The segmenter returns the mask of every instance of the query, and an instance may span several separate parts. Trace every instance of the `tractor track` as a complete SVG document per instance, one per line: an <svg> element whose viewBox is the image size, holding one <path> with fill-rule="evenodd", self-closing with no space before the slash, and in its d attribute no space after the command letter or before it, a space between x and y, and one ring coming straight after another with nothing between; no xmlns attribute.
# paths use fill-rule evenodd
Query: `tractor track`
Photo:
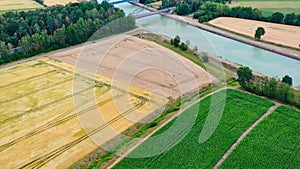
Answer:
<svg viewBox="0 0 300 169"><path fill-rule="evenodd" d="M53 105L57 103L68 99L72 97L82 93L86 91L87 90L94 88L94 86L91 86L87 88L74 93L68 95L52 101L47 103L24 112L8 118L4 120L0 121L0 127L3 123L4 124L14 119L19 118L23 116L31 113L34 112L41 110L51 105Z"/></svg>
<svg viewBox="0 0 300 169"><path fill-rule="evenodd" d="M65 152L83 141L96 133L104 129L108 126L112 124L123 117L124 115L128 115L129 114L138 108L144 105L146 103L142 100L141 99L142 102L136 105L125 112L114 118L106 123L91 131L87 133L86 134L86 135L79 138L57 149L56 149L49 153L41 156L22 166L18 167L19 168L40 168L50 161L52 160L61 154Z"/></svg>
<svg viewBox="0 0 300 169"><path fill-rule="evenodd" d="M22 79L18 81L9 83L5 85L0 86L0 89L6 88L11 86L13 85L22 84L22 83L27 81L30 80L37 79L46 75L51 74L58 71L54 70L51 70L53 71L49 71L38 75L27 77L29 78Z"/></svg>
<svg viewBox="0 0 300 169"><path fill-rule="evenodd" d="M0 105L4 104L5 103L11 102L20 98L25 97L32 94L37 93L44 90L51 88L64 83L68 82L72 80L72 78L67 78L69 79L66 79L62 81L55 83L52 84L41 88L39 88L30 92L25 93L15 97L10 98L6 100L0 101Z"/></svg>
<svg viewBox="0 0 300 169"><path fill-rule="evenodd" d="M164 150L168 150L170 146L182 137L185 133L186 132L187 132L189 128L190 130L191 125L189 125L178 134L178 137L177 137L170 142L169 143L165 148L167 148ZM209 112L213 112L215 111L224 103L224 104L232 101L237 99L235 98L227 99L229 98L222 100L209 111ZM162 153L158 155L153 158L149 158L151 159L145 163L147 164L145 164L140 168L150 168L150 166L153 162L154 161L158 159L159 158L165 154L163 153ZM202 118L200 118L192 125L194 126L201 122ZM201 116L200 117L208 116L205 114ZM200 102L196 103L196 104L200 104L198 103ZM225 103L223 102L225 101Z"/></svg>
<svg viewBox="0 0 300 169"><path fill-rule="evenodd" d="M76 113L76 108L74 108L74 107L66 111L65 112L54 119L41 126L26 134L12 141L0 146L0 152L1 152L14 145L24 140L40 133L51 128L61 124L76 117L85 113L107 103L108 103L114 99L115 99L122 96L122 94L118 95L115 95L117 96L105 100L87 108L81 111ZM83 106L91 100L87 100L89 101L84 102L82 106L81 107ZM73 112L75 112L74 114L68 115ZM104 94L105 93L100 93L98 96L102 94ZM105 94L107 92L106 90Z"/></svg>
<svg viewBox="0 0 300 169"><path fill-rule="evenodd" d="M39 63L35 63L35 64L23 66L15 67L12 69L10 69L3 71L0 72L0 75L10 73L21 70L27 68L37 66L41 64Z"/></svg>

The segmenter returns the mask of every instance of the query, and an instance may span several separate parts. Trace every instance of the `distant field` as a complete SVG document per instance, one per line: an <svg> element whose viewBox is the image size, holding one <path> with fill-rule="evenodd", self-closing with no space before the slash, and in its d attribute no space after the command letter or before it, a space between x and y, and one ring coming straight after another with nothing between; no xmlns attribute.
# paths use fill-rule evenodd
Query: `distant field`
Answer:
<svg viewBox="0 0 300 169"><path fill-rule="evenodd" d="M206 98L198 104L194 105L183 113L184 114L197 110L198 106L200 109L196 122L191 130L185 138L174 147L168 151L160 155L154 157L138 159L126 158L116 165L115 168L132 168L130 169L144 168L212 168L222 156L237 139L248 127L268 110L272 105L274 104L264 99L234 90L227 90L226 104L222 118L214 134L205 143L201 144L198 143L199 135L206 120L210 106L211 101L211 97ZM147 143L147 139L143 144L133 151L133 153L138 152L142 153L146 151L152 151L150 150L143 150L143 146ZM173 121L154 134L157 135L163 132L171 126L174 121ZM221 96L222 92L226 92L226 91L222 91L215 94L217 98ZM220 107L214 107L213 112L219 111ZM179 136L182 131L178 131Z"/></svg>
<svg viewBox="0 0 300 169"><path fill-rule="evenodd" d="M0 13L2 12L9 11L13 10L13 11L30 10L30 9L43 8L43 6L36 2L32 0L0 0Z"/></svg>
<svg viewBox="0 0 300 169"><path fill-rule="evenodd" d="M286 107L279 107L276 111L258 125L241 143L224 162L221 168L300 168L300 112Z"/></svg>
<svg viewBox="0 0 300 169"><path fill-rule="evenodd" d="M63 5L67 4L71 2L73 3L74 2L79 2L84 0L44 0L44 4L48 6L59 5L57 4L62 5Z"/></svg>
<svg viewBox="0 0 300 169"><path fill-rule="evenodd" d="M293 13L300 14L300 1L298 0L266 0L262 1L258 0L236 0L238 1L234 2L230 5L229 4L230 7L241 6L257 8L263 11L263 15L268 16L275 12L281 12L285 14L295 12Z"/></svg>
<svg viewBox="0 0 300 169"><path fill-rule="evenodd" d="M271 23L267 22L257 21L245 19L226 17L220 17L213 20L209 21L209 23L217 27L218 27L231 31L251 37L253 37L258 26L259 27L263 27L266 31L266 35L262 36L262 40L274 43L299 49L300 41L300 27L296 26L292 26L288 25Z"/></svg>

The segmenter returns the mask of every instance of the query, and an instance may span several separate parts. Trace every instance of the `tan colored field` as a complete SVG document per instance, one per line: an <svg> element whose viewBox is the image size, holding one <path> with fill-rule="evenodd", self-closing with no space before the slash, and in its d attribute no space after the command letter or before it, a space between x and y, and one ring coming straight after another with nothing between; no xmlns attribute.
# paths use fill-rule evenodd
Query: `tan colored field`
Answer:
<svg viewBox="0 0 300 169"><path fill-rule="evenodd" d="M122 36L118 36L118 37L93 44L87 45L83 48L79 48L56 54L50 57L74 65L76 64L80 67L97 73L124 82L129 83L133 85L162 95L168 98L170 97L174 99L178 98L181 94L185 94L208 85L216 79L208 74L205 70L192 62L184 58L178 54L155 43L147 40L132 36L128 37Z"/></svg>
<svg viewBox="0 0 300 169"><path fill-rule="evenodd" d="M287 25L270 23L266 22L256 21L244 19L225 17L220 17L213 20L209 21L209 23L215 26L241 34L246 35L252 37L254 37L255 31L258 27L262 27L265 29L266 33L261 39L265 41L268 41L273 43L300 49L299 48L300 42L300 27Z"/></svg>
<svg viewBox="0 0 300 169"><path fill-rule="evenodd" d="M158 95L153 94L145 90L132 86L128 89L129 93L122 89L126 85L122 83L118 83L119 88L110 86L111 79L99 75L95 77L97 85L95 87L94 81L90 73L83 70L78 74L73 74L74 68L64 63L47 58L28 62L11 67L0 69L0 162L1 168L65 168L82 158L102 144L114 137L119 133L125 130L151 113L165 103L166 99ZM89 138L98 138L97 145ZM96 118L102 116L103 120Z"/></svg>
<svg viewBox="0 0 300 169"><path fill-rule="evenodd" d="M64 168L68 167L133 125L137 122L143 123L155 119L160 113L156 111L163 108L167 101L166 97L173 98L179 97L181 93L185 94L207 85L215 79L195 64L173 52L154 43L137 37L120 35L95 43L58 53L50 57L27 62L0 70L0 160L1 168ZM63 62L77 65L76 69L72 66ZM97 64L101 56L102 62ZM176 84L181 83L182 89ZM93 74L93 69L99 74ZM78 54L82 57L77 60ZM194 87L193 81L197 84Z"/></svg>
<svg viewBox="0 0 300 169"><path fill-rule="evenodd" d="M14 10L26 10L39 8L43 8L43 6L36 2L32 0L0 0L0 12Z"/></svg>
<svg viewBox="0 0 300 169"><path fill-rule="evenodd" d="M44 0L44 4L48 6L59 5L65 5L69 3L71 3L83 1L84 0Z"/></svg>

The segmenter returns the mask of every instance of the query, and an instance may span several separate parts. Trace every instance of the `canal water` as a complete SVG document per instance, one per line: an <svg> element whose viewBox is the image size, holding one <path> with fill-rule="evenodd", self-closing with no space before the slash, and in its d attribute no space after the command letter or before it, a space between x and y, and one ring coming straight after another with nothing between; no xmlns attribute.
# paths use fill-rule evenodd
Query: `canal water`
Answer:
<svg viewBox="0 0 300 169"><path fill-rule="evenodd" d="M189 39L191 46L197 46L199 50L200 50L214 54L232 62L233 62L247 66L257 71L270 76L280 78L286 75L292 76L294 81L294 85L300 85L300 61L294 60L281 55L277 54L255 47L220 36L191 26L174 20L164 16L158 15L155 15L143 18L137 20L137 23L154 32L165 35L169 37L174 37L179 34L183 42ZM133 5L129 3L122 3L115 6L124 10L127 15L139 7Z"/></svg>

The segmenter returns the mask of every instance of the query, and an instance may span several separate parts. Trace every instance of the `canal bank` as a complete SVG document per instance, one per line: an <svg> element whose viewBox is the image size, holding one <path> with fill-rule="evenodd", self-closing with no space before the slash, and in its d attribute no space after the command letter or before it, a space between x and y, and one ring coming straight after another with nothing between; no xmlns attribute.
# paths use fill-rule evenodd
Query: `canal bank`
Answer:
<svg viewBox="0 0 300 169"><path fill-rule="evenodd" d="M236 41L250 45L256 47L275 53L294 59L300 61L300 52L272 45L257 41L247 38L230 33L226 31L209 26L200 23L196 23L187 18L170 14L163 13L160 15L162 15L175 20L189 25L206 31L225 37ZM132 2L132 4L150 11L155 11L157 10L147 6L140 3L136 3Z"/></svg>
<svg viewBox="0 0 300 169"><path fill-rule="evenodd" d="M182 42L190 41L190 46L197 46L199 50L203 51L222 58L227 61L250 67L251 69L271 77L275 77L279 79L286 75L293 77L294 85L300 85L300 71L297 70L300 68L300 61L281 55L256 47L230 39L190 25L170 18L166 16L160 15L154 15L143 18L136 20L136 23L144 28L156 33L172 38L176 36L176 35L180 36ZM116 6L124 11L127 15L135 11L139 11L142 9L139 7L128 3L117 4ZM145 10L141 12L148 12L148 10Z"/></svg>

